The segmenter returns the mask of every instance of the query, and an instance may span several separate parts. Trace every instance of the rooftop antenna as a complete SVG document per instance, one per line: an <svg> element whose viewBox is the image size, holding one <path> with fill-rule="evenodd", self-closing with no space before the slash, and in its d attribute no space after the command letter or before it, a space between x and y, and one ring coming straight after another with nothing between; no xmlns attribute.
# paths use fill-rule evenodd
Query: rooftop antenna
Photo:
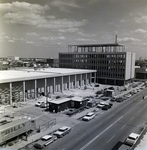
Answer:
<svg viewBox="0 0 147 150"><path fill-rule="evenodd" d="M115 44L117 44L117 35L115 35Z"/></svg>

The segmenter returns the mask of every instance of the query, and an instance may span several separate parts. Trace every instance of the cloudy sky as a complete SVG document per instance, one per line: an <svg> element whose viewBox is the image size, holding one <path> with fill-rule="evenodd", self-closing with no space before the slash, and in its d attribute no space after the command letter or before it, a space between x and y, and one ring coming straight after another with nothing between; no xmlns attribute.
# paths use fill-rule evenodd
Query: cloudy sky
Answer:
<svg viewBox="0 0 147 150"><path fill-rule="evenodd" d="M10 0L0 0L0 56L3 57L8 56L31 57L50 58L48 57L58 58L58 52L68 52L68 45L75 44L90 44L113 43L115 39L115 35L119 36L118 37L118 43L125 45L126 51L135 52L137 59L140 57L147 58L147 0L16 0L18 1Z"/></svg>

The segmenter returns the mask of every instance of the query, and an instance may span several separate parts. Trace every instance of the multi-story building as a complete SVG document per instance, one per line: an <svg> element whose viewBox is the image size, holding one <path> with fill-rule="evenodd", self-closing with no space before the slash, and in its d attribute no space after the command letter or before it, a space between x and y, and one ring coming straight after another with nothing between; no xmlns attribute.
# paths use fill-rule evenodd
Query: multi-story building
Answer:
<svg viewBox="0 0 147 150"><path fill-rule="evenodd" d="M68 52L65 52L59 53L59 67L62 68L71 68L88 69L92 69L97 70L96 78L96 82L104 84L119 85L124 85L129 82L134 78L135 60L135 53L127 52L125 51L125 47L116 43L112 44L100 44L80 45L69 45L68 48Z"/></svg>

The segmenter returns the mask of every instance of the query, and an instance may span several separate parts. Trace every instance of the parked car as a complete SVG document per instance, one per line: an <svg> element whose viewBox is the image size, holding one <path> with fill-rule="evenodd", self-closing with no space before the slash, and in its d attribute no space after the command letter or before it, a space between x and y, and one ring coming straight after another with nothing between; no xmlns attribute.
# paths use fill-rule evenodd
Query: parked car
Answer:
<svg viewBox="0 0 147 150"><path fill-rule="evenodd" d="M54 142L57 138L56 136L52 135L46 135L44 136L34 144L34 147L38 149L42 149L46 146Z"/></svg>
<svg viewBox="0 0 147 150"><path fill-rule="evenodd" d="M111 102L115 102L116 100L117 99L112 97L110 100Z"/></svg>
<svg viewBox="0 0 147 150"><path fill-rule="evenodd" d="M43 104L41 103L46 103L43 101L39 101L36 103L35 104L36 107L39 107Z"/></svg>
<svg viewBox="0 0 147 150"><path fill-rule="evenodd" d="M42 108L46 108L49 107L49 103L41 103L40 107Z"/></svg>
<svg viewBox="0 0 147 150"><path fill-rule="evenodd" d="M117 98L116 101L117 102L123 102L123 98L119 97L121 98Z"/></svg>
<svg viewBox="0 0 147 150"><path fill-rule="evenodd" d="M136 143L139 137L139 134L133 133L132 133L126 138L125 143L126 144L132 146Z"/></svg>
<svg viewBox="0 0 147 150"><path fill-rule="evenodd" d="M53 133L53 135L58 136L56 137L61 138L67 134L71 131L71 127L65 126L62 127L58 129L58 130Z"/></svg>
<svg viewBox="0 0 147 150"><path fill-rule="evenodd" d="M106 105L102 107L102 110L109 110L107 109L112 108L110 106Z"/></svg>
<svg viewBox="0 0 147 150"><path fill-rule="evenodd" d="M127 98L129 98L133 95L129 94L127 96L126 94Z"/></svg>
<svg viewBox="0 0 147 150"><path fill-rule="evenodd" d="M88 121L94 118L95 117L95 113L94 112L90 112L86 114L82 119L82 120L87 121Z"/></svg>
<svg viewBox="0 0 147 150"><path fill-rule="evenodd" d="M105 106L106 105L100 104L99 105L98 103L97 108L101 108Z"/></svg>

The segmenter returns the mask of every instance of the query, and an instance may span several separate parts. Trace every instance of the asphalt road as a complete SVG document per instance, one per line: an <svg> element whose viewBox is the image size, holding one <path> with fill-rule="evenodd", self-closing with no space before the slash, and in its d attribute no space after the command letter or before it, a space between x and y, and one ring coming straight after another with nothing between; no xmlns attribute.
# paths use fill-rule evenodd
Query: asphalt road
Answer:
<svg viewBox="0 0 147 150"><path fill-rule="evenodd" d="M81 122L72 128L71 132L67 135L48 146L43 149L45 150L97 150L114 150L114 146L120 141L123 142L128 135L132 132L140 133L141 129L142 128L144 123L147 122L147 98L144 100L142 100L143 93L147 93L147 92L146 88L145 90L133 96L128 100L125 101L121 103L118 103L110 109L106 111L103 113L98 114L94 119L88 122L81 121ZM115 149L116 150L116 146Z"/></svg>

